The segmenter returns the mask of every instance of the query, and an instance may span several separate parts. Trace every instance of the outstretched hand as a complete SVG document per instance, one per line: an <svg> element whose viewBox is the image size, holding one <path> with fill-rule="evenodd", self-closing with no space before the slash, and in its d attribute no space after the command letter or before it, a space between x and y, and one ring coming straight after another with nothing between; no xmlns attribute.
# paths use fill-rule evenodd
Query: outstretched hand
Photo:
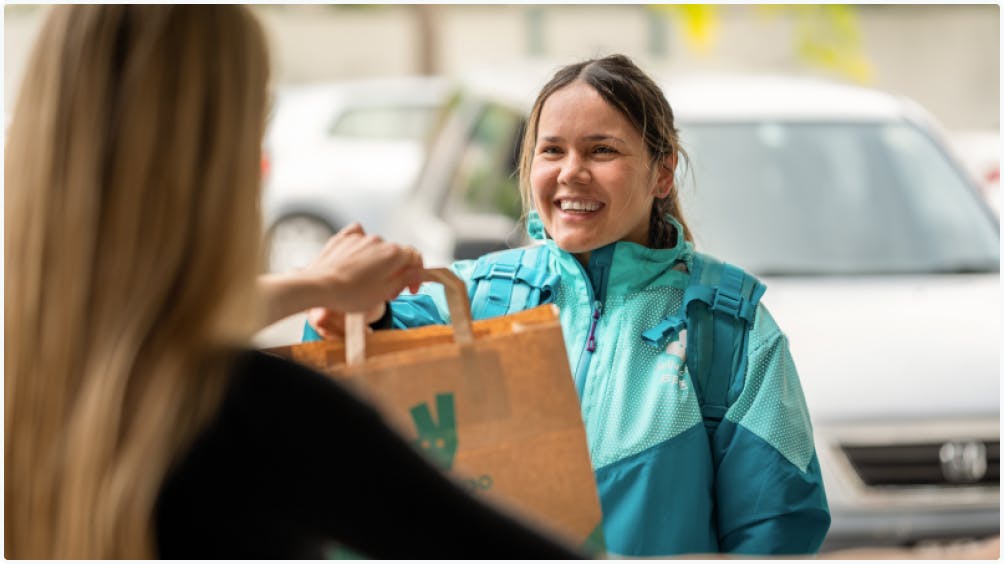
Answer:
<svg viewBox="0 0 1004 564"><path fill-rule="evenodd" d="M314 307L310 315L311 323L322 336L329 337L342 334L344 312L370 312L373 321L383 315L385 302L393 299L406 287L416 292L421 284L423 261L419 252L411 247L387 242L375 235L367 235L359 224L353 223L330 238L318 256L304 268L292 273L261 275L259 281L265 304L265 320L266 325L294 313Z"/></svg>
<svg viewBox="0 0 1004 564"><path fill-rule="evenodd" d="M344 336L344 312L366 311L367 322L374 322L384 315L387 301L394 299L406 287L415 293L421 284L422 257L414 248L385 242L379 236L366 235L359 224L352 224L331 238L315 261L305 269L328 273L336 278L332 283L340 300L327 307L315 307L308 312L308 322L323 339Z"/></svg>
<svg viewBox="0 0 1004 564"><path fill-rule="evenodd" d="M315 279L326 291L325 307L343 312L368 311L396 297L406 287L416 292L420 285L423 265L422 256L412 247L390 243L375 235L367 235L358 223L353 223L330 238L317 258L301 271L302 275Z"/></svg>

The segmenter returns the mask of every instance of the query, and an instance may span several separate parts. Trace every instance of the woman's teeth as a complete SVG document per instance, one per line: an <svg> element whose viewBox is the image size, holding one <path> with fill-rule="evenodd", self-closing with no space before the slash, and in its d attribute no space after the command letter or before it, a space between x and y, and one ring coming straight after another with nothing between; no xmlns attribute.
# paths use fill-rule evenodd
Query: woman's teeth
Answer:
<svg viewBox="0 0 1004 564"><path fill-rule="evenodd" d="M601 208L602 204L598 202L586 201L564 200L560 200L559 204L562 211L585 212L592 212Z"/></svg>

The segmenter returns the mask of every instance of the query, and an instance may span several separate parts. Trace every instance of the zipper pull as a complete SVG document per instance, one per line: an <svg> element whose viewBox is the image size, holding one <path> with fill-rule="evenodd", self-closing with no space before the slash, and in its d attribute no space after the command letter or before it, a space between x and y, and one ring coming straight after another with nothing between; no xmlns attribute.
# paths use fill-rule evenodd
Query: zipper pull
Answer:
<svg viewBox="0 0 1004 564"><path fill-rule="evenodd" d="M596 300L594 308L591 325L586 347L586 350L591 353L595 351L596 347L596 342L595 333L598 322L602 312L602 302Z"/></svg>

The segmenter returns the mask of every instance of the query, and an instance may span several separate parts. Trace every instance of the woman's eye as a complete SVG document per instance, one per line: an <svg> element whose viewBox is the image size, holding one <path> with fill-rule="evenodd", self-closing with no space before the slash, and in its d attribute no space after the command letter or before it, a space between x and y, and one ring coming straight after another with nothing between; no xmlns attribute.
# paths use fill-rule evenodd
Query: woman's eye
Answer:
<svg viewBox="0 0 1004 564"><path fill-rule="evenodd" d="M617 152L614 148L607 146L598 146L594 148L594 153L603 154L613 154Z"/></svg>
<svg viewBox="0 0 1004 564"><path fill-rule="evenodd" d="M553 146L545 146L540 149L540 154L560 154L561 151L559 147Z"/></svg>

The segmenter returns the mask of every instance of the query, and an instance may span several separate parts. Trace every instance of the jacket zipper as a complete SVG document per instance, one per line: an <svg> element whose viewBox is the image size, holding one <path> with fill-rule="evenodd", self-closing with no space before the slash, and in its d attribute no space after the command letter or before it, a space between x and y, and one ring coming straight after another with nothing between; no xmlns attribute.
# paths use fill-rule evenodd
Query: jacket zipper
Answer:
<svg viewBox="0 0 1004 564"><path fill-rule="evenodd" d="M605 253L612 255L613 247L609 249L599 249L593 252L590 262L591 267L599 269L597 279L599 283L599 295L595 292L593 284L588 272L580 263L576 262L583 276L592 307L590 325L586 341L577 363L574 378L576 389L580 399L582 398L592 356L597 347L598 341L596 334L597 327L601 318L603 309L603 301L605 297L606 279L609 273L609 262ZM593 257L598 259L594 265ZM602 253L604 258L598 258Z"/></svg>
<svg viewBox="0 0 1004 564"><path fill-rule="evenodd" d="M603 303L597 300L593 306L592 320L586 346L586 350L591 353L595 352L596 346L595 332L598 321L602 313Z"/></svg>

